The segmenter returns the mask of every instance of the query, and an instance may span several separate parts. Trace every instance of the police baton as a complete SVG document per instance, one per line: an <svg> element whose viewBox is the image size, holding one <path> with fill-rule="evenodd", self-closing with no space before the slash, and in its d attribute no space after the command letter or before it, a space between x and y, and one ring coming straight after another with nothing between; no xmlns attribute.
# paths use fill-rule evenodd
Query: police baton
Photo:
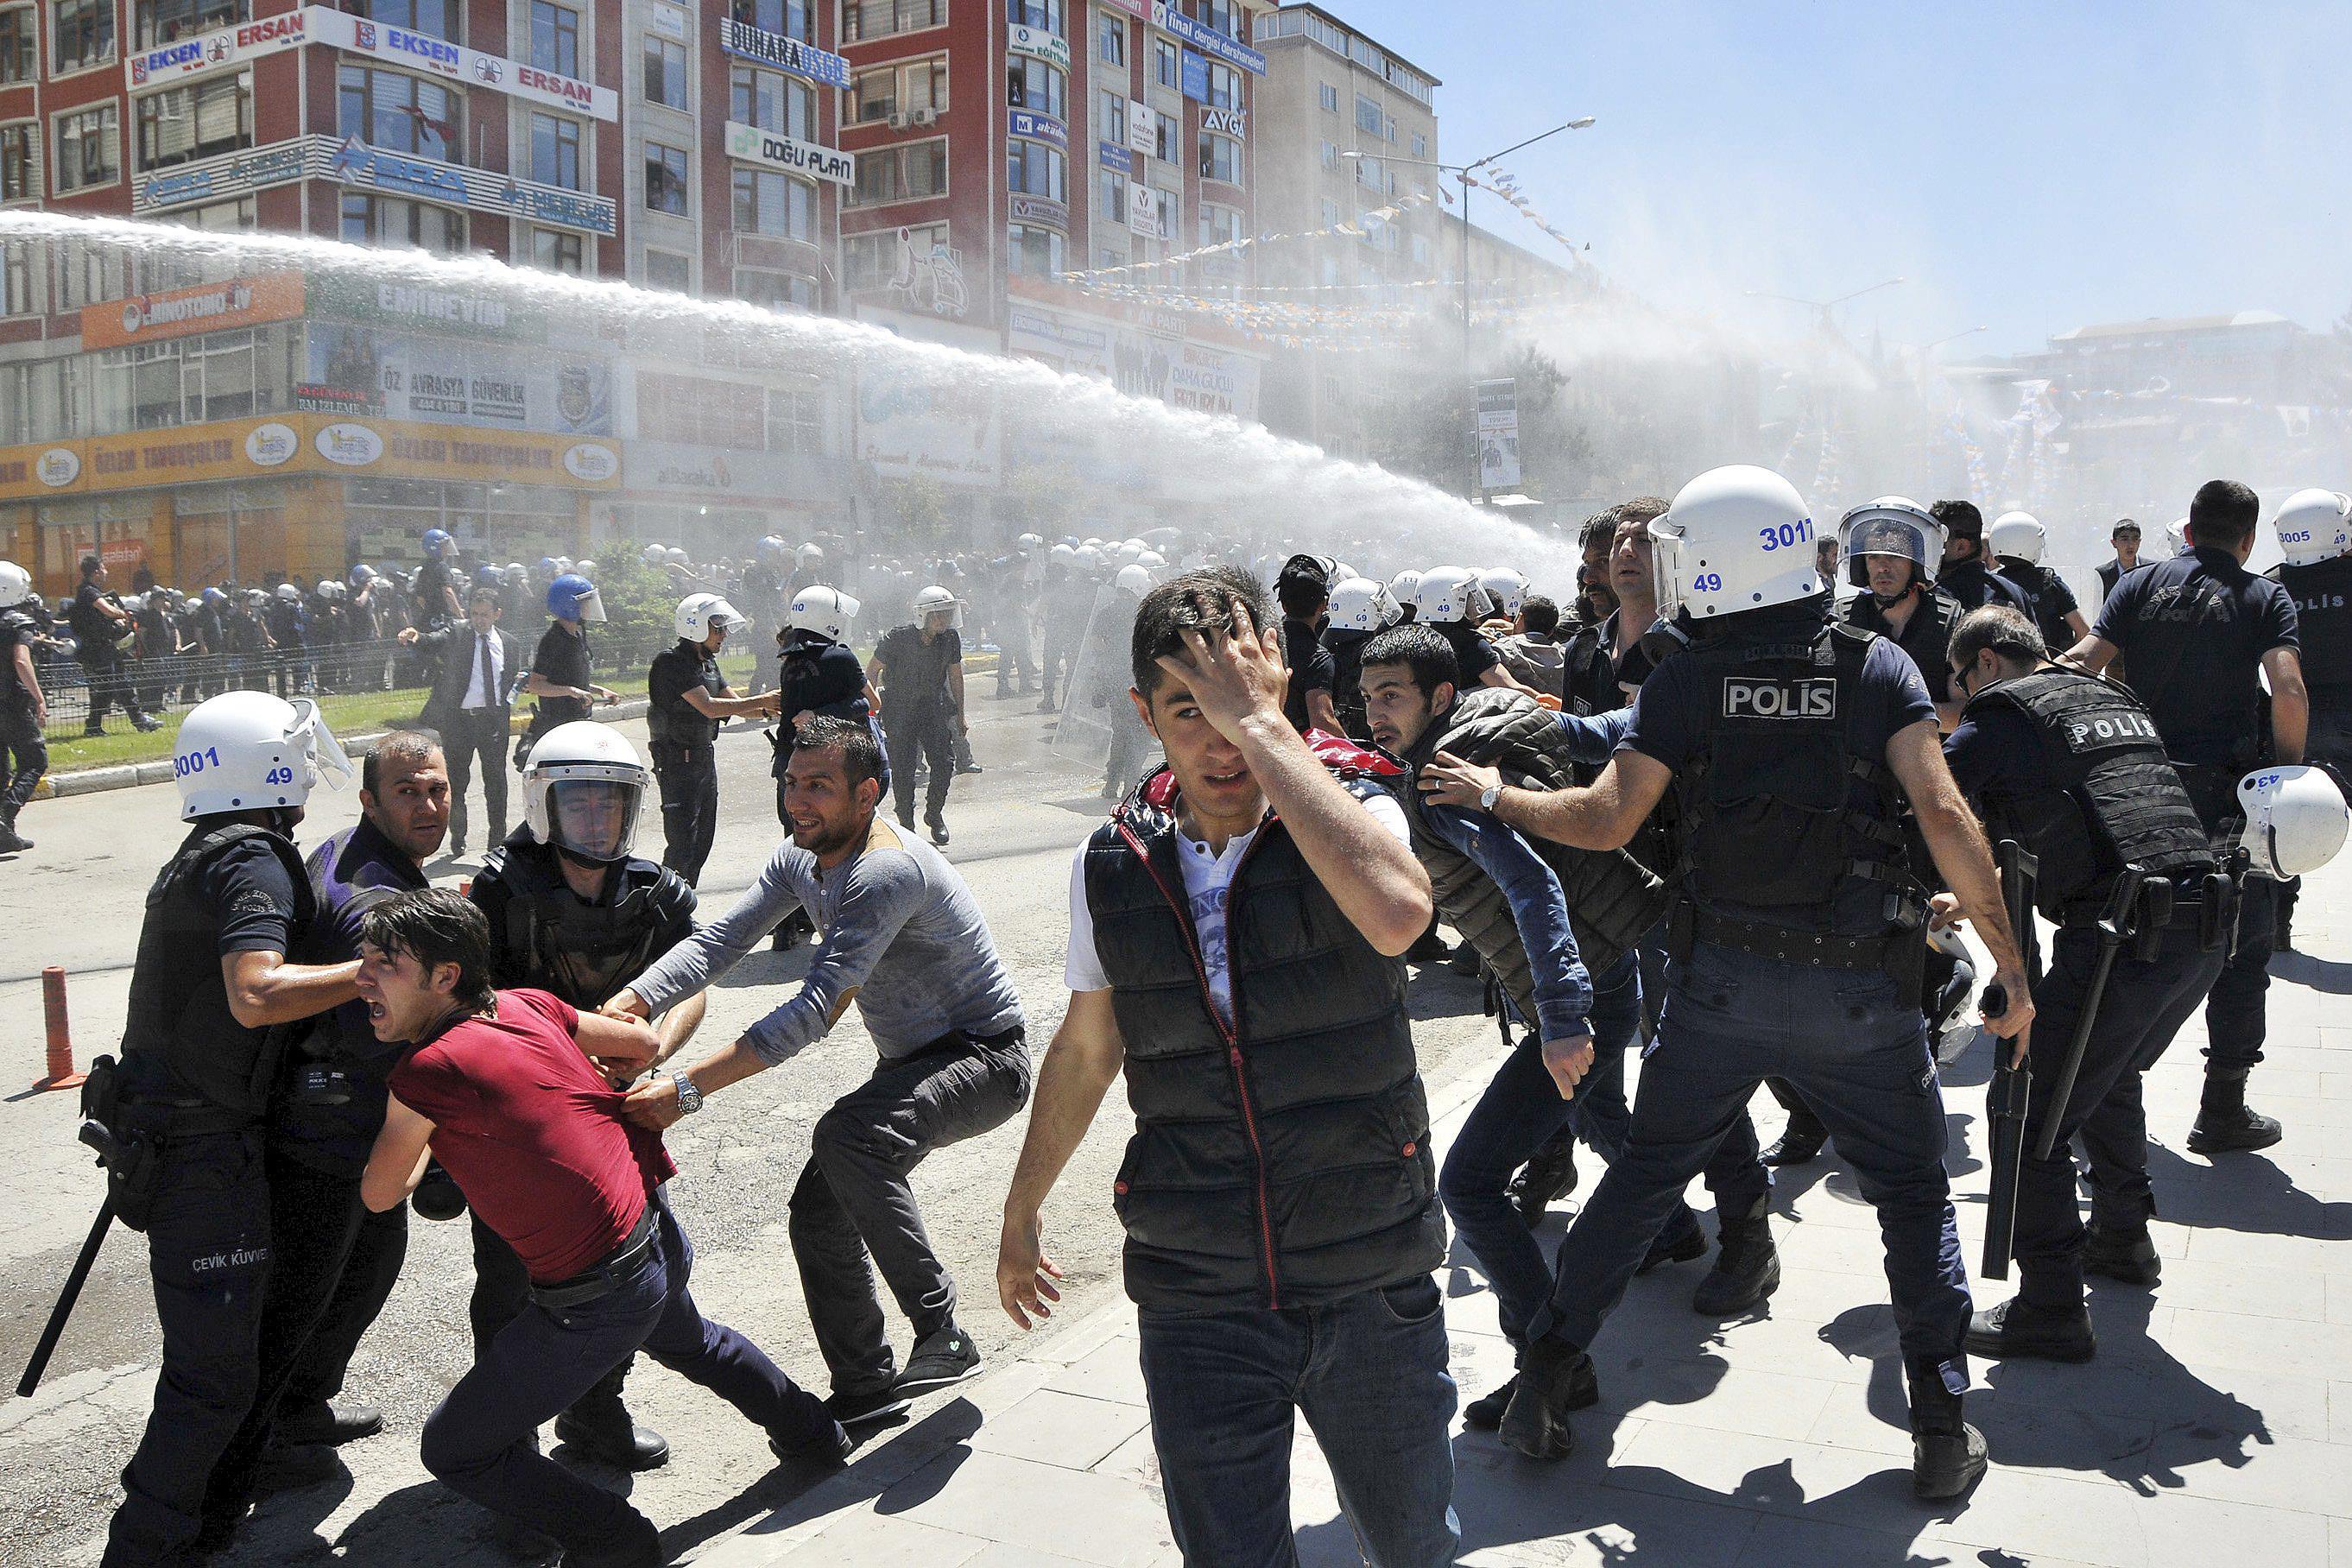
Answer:
<svg viewBox="0 0 2352 1568"><path fill-rule="evenodd" d="M2134 917L2146 873L2137 865L2126 865L2117 876L2097 925L2099 946L2070 1046L2057 1076L2033 1153L2038 1161L2051 1158L2117 952L2135 933Z"/></svg>
<svg viewBox="0 0 2352 1568"><path fill-rule="evenodd" d="M28 1398L35 1391L54 1352L117 1212L110 1188L75 1260L70 1273L16 1385L16 1395Z"/></svg>
<svg viewBox="0 0 2352 1568"><path fill-rule="evenodd" d="M2029 1068L2015 1062L2014 1042L1995 1038L1995 1065L1988 1094L1990 1182L1981 1274L1991 1279L2007 1279L2011 1259L2018 1186L2021 1172L2030 1084ZM2039 860L2016 841L2004 839L1996 853L2005 909L2030 987L2039 984L2032 891ZM2009 1003L2004 985L1988 984L1979 1003L1988 1019L2008 1012Z"/></svg>

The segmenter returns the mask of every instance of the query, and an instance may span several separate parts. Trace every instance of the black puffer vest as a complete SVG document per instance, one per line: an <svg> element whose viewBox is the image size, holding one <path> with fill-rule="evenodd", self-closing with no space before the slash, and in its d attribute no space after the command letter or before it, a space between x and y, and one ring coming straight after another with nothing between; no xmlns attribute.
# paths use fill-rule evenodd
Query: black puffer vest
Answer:
<svg viewBox="0 0 2352 1568"><path fill-rule="evenodd" d="M1557 792L1579 782L1568 756L1566 737L1553 715L1525 695L1504 689L1478 688L1459 695L1448 713L1433 721L1403 756L1415 776L1440 750L1476 764L1496 767L1511 785ZM1558 878L1587 974L1598 976L1634 946L1665 912L1670 896L1664 885L1625 850L1587 851L1529 836L1528 841ZM1417 787L1402 791L1415 852L1429 872L1438 910L1483 957L1527 1020L1536 1017L1530 963L1504 892L1477 865L1433 830Z"/></svg>
<svg viewBox="0 0 2352 1568"><path fill-rule="evenodd" d="M1215 1013L1183 882L1172 774L1152 773L1087 842L1084 877L1095 940L1125 1044L1125 1073L1137 1126L1116 1180L1114 1205L1127 1230L1123 1273L1130 1298L1147 1307L1195 1310L1312 1306L1431 1272L1446 1249L1425 1101L1406 1015L1404 966L1367 943L1310 870L1279 819L1269 813L1241 857L1226 901L1233 1024ZM1343 769L1392 770L1376 755L1346 747ZM1343 747L1318 735L1328 763Z"/></svg>

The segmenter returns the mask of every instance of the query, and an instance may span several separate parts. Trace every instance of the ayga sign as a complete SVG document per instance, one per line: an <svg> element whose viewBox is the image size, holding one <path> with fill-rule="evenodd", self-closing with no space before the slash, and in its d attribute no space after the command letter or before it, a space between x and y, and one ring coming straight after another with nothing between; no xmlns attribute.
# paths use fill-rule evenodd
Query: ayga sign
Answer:
<svg viewBox="0 0 2352 1568"><path fill-rule="evenodd" d="M854 183L856 164L855 157L847 153L799 141L792 137L740 122L730 121L725 124L726 153L730 159L762 163L802 175L845 186Z"/></svg>

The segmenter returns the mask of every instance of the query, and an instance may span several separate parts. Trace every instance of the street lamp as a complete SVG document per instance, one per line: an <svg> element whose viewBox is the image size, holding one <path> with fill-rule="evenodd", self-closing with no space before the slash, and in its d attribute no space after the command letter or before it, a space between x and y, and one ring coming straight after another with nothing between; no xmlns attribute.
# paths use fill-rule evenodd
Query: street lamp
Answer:
<svg viewBox="0 0 2352 1568"><path fill-rule="evenodd" d="M1462 188L1461 261L1462 365L1469 407L1469 465L1465 498L1475 500L1478 489L1479 463L1475 384L1471 382L1470 198L1473 186L1470 177L1474 172L1517 151L1566 131L1586 129L1595 124L1595 117L1587 114L1463 165L1429 160L1381 158L1383 163L1427 167L1455 177ZM1352 161L1377 155L1352 149L1340 156Z"/></svg>
<svg viewBox="0 0 2352 1568"><path fill-rule="evenodd" d="M1927 355L1942 345L1976 333L1982 332L1989 330L1988 325L1980 324L1948 335L1921 346L1916 351L1924 360Z"/></svg>

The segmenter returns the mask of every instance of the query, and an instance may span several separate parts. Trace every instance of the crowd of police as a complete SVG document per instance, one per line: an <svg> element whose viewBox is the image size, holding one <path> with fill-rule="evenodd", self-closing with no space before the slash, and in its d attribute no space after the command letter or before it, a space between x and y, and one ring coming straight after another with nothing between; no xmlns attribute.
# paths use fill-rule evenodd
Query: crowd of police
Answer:
<svg viewBox="0 0 2352 1568"><path fill-rule="evenodd" d="M438 578L431 729L391 734L363 760L361 823L301 854L293 835L318 777L351 769L310 698L235 690L200 704L173 746L186 836L150 890L121 1056L95 1067L83 1131L107 1166L107 1211L147 1237L165 1353L147 1433L125 1468L108 1563L176 1562L225 1549L256 1497L333 1473L330 1446L373 1435L382 1416L341 1394L350 1358L399 1277L409 1212L472 1225L476 1367L425 1427L425 1462L444 1481L587 1564L663 1561L651 1521L539 1454L540 1424L583 1454L642 1469L669 1452L622 1402L636 1350L713 1390L766 1428L781 1458L839 1463L862 1430L980 1367L906 1179L916 1162L1034 1106L1006 1205L998 1299L1024 1327L1060 1300L1039 1208L1120 1074L1138 1122L1116 1186L1164 1494L1188 1562L1287 1561L1289 1434L1307 1420L1370 1562L1449 1562L1457 1542L1440 1263L1448 1218L1491 1282L1518 1370L1460 1413L1529 1458L1559 1458L1600 1389L1591 1348L1635 1274L1714 1255L1691 1305L1718 1318L1754 1310L1780 1286L1770 1172L1835 1147L1880 1216L1922 1499L1958 1497L1986 1469L1985 1438L1963 1418L1970 1355L2084 1361L2097 1352L2084 1276L2158 1285L2141 1079L2200 1006L2209 1039L2194 1151L2259 1151L2283 1132L2246 1101L2292 886L2344 843L2352 734L2352 497L2303 490L2272 518L2285 564L2250 574L2258 500L2227 480L2198 491L2168 559L2123 568L2091 616L2046 567L2035 519L1882 496L1823 530L1780 475L1733 466L1592 519L1573 591L1552 599L1517 570L1432 565L1381 581L1312 553L1257 574L1179 540L1018 543L980 587L1003 696L1068 694L1089 626L1120 629L1133 719L1114 739L1110 813L1073 859L1067 1015L1039 1065L976 901L937 847L965 731L961 582L930 581L863 663L848 646L861 604L775 540L724 586L688 594L650 675L650 761L593 715L584 632L603 613L589 576L551 561L548 634L530 658L498 625L503 584ZM817 1120L789 1232L834 1391L817 1403L686 1293L691 1250L663 1197L659 1129L824 1037L854 999L880 1055L872 1079ZM1406 964L1451 957L1486 979L1504 1059L1440 1165L1405 1014ZM720 724L772 717L781 845L735 908L707 920L692 890L713 842ZM1937 1067L1978 1033L1994 1035L1992 1216L1979 1272L2019 1288L1979 1310L1952 1205ZM729 1047L677 1068L710 984L757 942L817 942L798 990ZM461 750L491 709L490 852L464 898L428 889L425 862L465 831ZM730 633L773 626L777 685L740 695L716 662ZM1607 1165L1550 1259L1530 1227L1577 1181L1579 1142ZM507 705L527 693L522 826L504 831ZM40 703L22 600L10 609L9 716ZM903 1367L885 1338L869 1255L917 1333ZM659 795L665 863L634 853L641 802ZM1790 1113L1769 1151L1749 1119L1760 1085ZM1715 1198L1713 1242L1684 1195L1697 1177Z"/></svg>

